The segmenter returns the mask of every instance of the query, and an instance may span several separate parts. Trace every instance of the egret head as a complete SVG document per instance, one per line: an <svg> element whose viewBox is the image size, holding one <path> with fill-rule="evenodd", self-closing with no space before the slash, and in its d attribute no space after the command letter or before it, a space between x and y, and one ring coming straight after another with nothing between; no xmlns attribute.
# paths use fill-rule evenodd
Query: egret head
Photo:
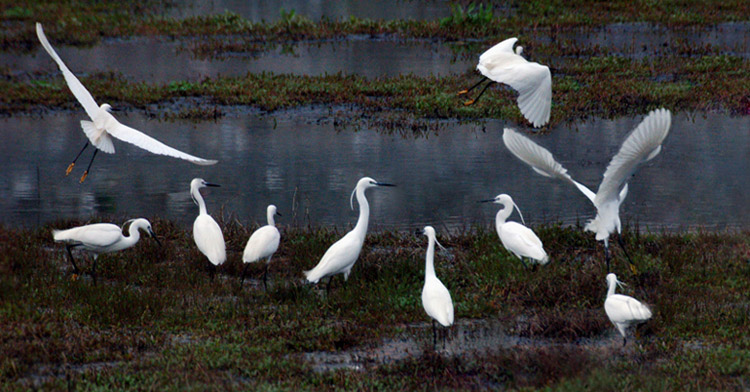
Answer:
<svg viewBox="0 0 750 392"><path fill-rule="evenodd" d="M435 229L431 226L425 226L423 230L423 234L427 236L429 240L434 240L437 245L444 250L448 251L447 250L444 246L437 241Z"/></svg>
<svg viewBox="0 0 750 392"><path fill-rule="evenodd" d="M112 106L106 103L105 103L100 106L101 109L107 112L111 112L112 110Z"/></svg>
<svg viewBox="0 0 750 392"><path fill-rule="evenodd" d="M520 210L513 200L509 195L505 194L498 194L495 198L491 199L482 200L479 202L490 202L503 205L504 209L508 206L511 206L511 208L515 208L518 212L521 218L522 223L526 224L525 223L524 219ZM510 215L510 213L507 214ZM512 209L511 212L512 214Z"/></svg>
<svg viewBox="0 0 750 392"><path fill-rule="evenodd" d="M272 204L267 207L267 215L270 216L279 215L277 216L282 216L281 214L277 212L277 207L274 205Z"/></svg>
<svg viewBox="0 0 750 392"><path fill-rule="evenodd" d="M160 242L156 236L149 221L144 218L139 218L135 219L131 219L125 222L123 226L132 221L131 228L143 230L150 236L155 239L157 243L161 246Z"/></svg>
<svg viewBox="0 0 750 392"><path fill-rule="evenodd" d="M382 183L377 181L372 178L368 177L362 177L358 182L355 188L350 196L350 205L353 211L353 199L356 192L360 189L365 190L370 188L379 186L394 187L394 184L386 183Z"/></svg>
<svg viewBox="0 0 750 392"><path fill-rule="evenodd" d="M220 187L220 185L206 182L204 179L200 178L194 178L191 182L190 186L191 190L195 189L199 189L205 187Z"/></svg>
<svg viewBox="0 0 750 392"><path fill-rule="evenodd" d="M621 287L625 284L620 281L619 281L614 273L609 273L606 277L608 287L610 287L616 284L620 286Z"/></svg>

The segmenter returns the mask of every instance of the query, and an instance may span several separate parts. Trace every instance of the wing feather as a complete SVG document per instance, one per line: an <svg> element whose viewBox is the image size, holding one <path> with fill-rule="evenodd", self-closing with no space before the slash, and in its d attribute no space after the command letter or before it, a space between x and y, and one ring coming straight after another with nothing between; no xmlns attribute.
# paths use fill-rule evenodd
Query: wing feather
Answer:
<svg viewBox="0 0 750 392"><path fill-rule="evenodd" d="M169 146L137 130L122 124L115 120L115 125L109 125L106 130L112 136L116 138L132 144L155 154L169 156L186 160L199 165L212 165L218 162L215 160L209 160L197 157L183 152Z"/></svg>
<svg viewBox="0 0 750 392"><path fill-rule="evenodd" d="M278 248L280 241L280 234L278 230L275 226L266 225L255 231L250 237L243 253L243 262L247 263L266 258L275 253Z"/></svg>
<svg viewBox="0 0 750 392"><path fill-rule="evenodd" d="M56 241L62 241L82 244L86 246L95 247L107 247L121 240L122 236L122 232L120 227L116 225L107 223L97 223L73 228L65 230L53 230L53 239Z"/></svg>
<svg viewBox="0 0 750 392"><path fill-rule="evenodd" d="M224 263L226 259L225 241L221 229L215 220L209 215L199 215L194 222L193 231L193 237L198 248L209 260L213 265L220 265Z"/></svg>

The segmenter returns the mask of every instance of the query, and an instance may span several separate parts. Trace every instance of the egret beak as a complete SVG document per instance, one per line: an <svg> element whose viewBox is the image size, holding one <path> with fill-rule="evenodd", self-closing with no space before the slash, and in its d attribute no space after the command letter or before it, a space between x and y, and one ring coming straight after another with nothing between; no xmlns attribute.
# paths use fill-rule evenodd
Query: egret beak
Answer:
<svg viewBox="0 0 750 392"><path fill-rule="evenodd" d="M378 186L393 187L397 186L396 185L388 183L386 183L376 182L375 185Z"/></svg>
<svg viewBox="0 0 750 392"><path fill-rule="evenodd" d="M487 199L478 201L478 203L482 203L495 202L495 201L494 197L493 199Z"/></svg>
<svg viewBox="0 0 750 392"><path fill-rule="evenodd" d="M276 211L275 215L279 216L283 216L280 212Z"/></svg>
<svg viewBox="0 0 750 392"><path fill-rule="evenodd" d="M122 109L114 108L115 107L110 107L108 111L113 112L117 112L122 111Z"/></svg>
<svg viewBox="0 0 750 392"><path fill-rule="evenodd" d="M205 186L210 187L219 187L222 185L211 183L205 183Z"/></svg>
<svg viewBox="0 0 750 392"><path fill-rule="evenodd" d="M149 229L148 231L150 235L157 243L160 247L162 246L161 242L159 240L156 236L156 234L152 231L154 230Z"/></svg>

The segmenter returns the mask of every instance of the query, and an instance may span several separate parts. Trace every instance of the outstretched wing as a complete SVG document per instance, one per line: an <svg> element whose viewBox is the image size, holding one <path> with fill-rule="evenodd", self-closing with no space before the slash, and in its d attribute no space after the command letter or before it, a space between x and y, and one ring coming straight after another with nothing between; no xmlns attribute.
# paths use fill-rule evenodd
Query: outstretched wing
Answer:
<svg viewBox="0 0 750 392"><path fill-rule="evenodd" d="M495 45L480 55L479 62L482 63L495 56L501 53L508 53L513 54L513 47L518 39L514 37L505 40Z"/></svg>
<svg viewBox="0 0 750 392"><path fill-rule="evenodd" d="M137 130L122 124L116 121L113 122L117 125L107 127L106 131L111 135L116 138L135 145L150 152L156 154L169 156L186 160L199 165L214 165L218 160L209 160L193 156L168 146L161 142Z"/></svg>
<svg viewBox="0 0 750 392"><path fill-rule="evenodd" d="M46 51L58 65L67 83L70 90L83 107L89 117L93 120L99 107L94 99L87 89L82 84L67 67L49 43L43 31L41 24L37 22L36 25L36 30L38 38Z"/></svg>
<svg viewBox="0 0 750 392"><path fill-rule="evenodd" d="M608 200L613 200L618 197L626 181L634 172L638 165L654 158L661 150L661 144L667 135L671 124L671 112L666 109L659 109L650 112L647 116L625 140L617 154L611 160L603 176L603 180L599 187L594 204L598 206Z"/></svg>
<svg viewBox="0 0 750 392"><path fill-rule="evenodd" d="M594 203L595 194L585 186L573 180L564 167L554 159L553 155L549 151L513 130L505 127L503 135L503 141L506 146L517 158L529 165L538 173L544 176L558 178L574 185Z"/></svg>

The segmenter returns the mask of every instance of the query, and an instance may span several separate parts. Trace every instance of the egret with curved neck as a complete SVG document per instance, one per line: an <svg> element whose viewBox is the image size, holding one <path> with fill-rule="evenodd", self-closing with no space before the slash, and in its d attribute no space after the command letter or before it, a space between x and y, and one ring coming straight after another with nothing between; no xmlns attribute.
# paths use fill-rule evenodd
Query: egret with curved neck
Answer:
<svg viewBox="0 0 750 392"><path fill-rule="evenodd" d="M509 195L505 194L501 194L492 199L484 200L480 202L491 202L496 204L500 204L504 207L498 211L496 215L496 230L503 245L506 249L517 256L525 266L524 257L528 258L539 264L545 265L550 260L544 249L541 241L532 230L523 225L516 222L506 222L507 218L512 214L514 208L517 210L523 222L523 216L517 206Z"/></svg>
<svg viewBox="0 0 750 392"><path fill-rule="evenodd" d="M626 332L626 328L631 325L641 323L646 321L652 317L652 312L648 307L632 297L620 294L615 294L615 285L624 285L617 278L615 274L609 273L606 277L608 288L607 296L604 305L605 311L609 319L615 326L623 338L623 346L625 346L627 341Z"/></svg>
<svg viewBox="0 0 750 392"><path fill-rule="evenodd" d="M216 221L208 214L204 200L199 190L204 187L219 187L219 185L207 182L201 178L196 178L191 181L190 190L191 195L194 201L199 207L199 214L194 222L193 229L193 234L194 240L199 250L209 259L211 266L212 278L215 273L217 266L223 264L226 259L225 241L221 229Z"/></svg>
<svg viewBox="0 0 750 392"><path fill-rule="evenodd" d="M274 215L282 215L277 212L277 208L274 204L267 207L267 220L268 224L256 230L250 237L243 253L243 263L245 263L245 267L242 272L241 283L244 282L245 274L247 267L252 263L262 259L266 259L264 270L263 279L264 289L267 289L267 274L268 268L271 258L278 248L280 241L280 235L279 231L275 226Z"/></svg>
<svg viewBox="0 0 750 392"><path fill-rule="evenodd" d="M432 318L433 336L433 344L436 345L437 341L437 335L435 321L446 327L452 326L454 319L454 310L452 300L449 291L437 277L435 272L434 263L435 243L442 247L437 240L434 228L430 226L426 226L422 233L428 237L428 245L425 262L425 281L422 292L422 304L427 314Z"/></svg>

